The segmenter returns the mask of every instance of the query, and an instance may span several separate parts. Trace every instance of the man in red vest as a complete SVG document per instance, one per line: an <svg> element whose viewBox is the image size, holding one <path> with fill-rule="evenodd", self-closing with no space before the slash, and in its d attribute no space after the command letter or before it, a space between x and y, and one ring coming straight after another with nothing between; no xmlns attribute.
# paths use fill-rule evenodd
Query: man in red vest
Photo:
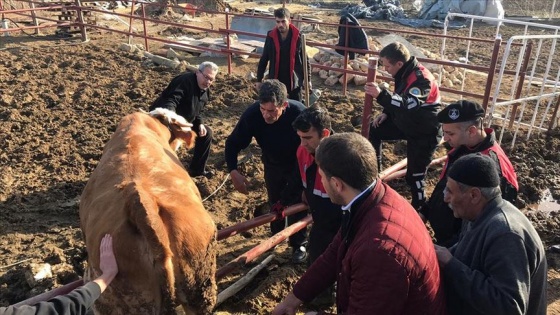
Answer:
<svg viewBox="0 0 560 315"><path fill-rule="evenodd" d="M303 52L300 32L295 26L290 23L290 11L286 8L280 8L273 11L277 26L268 32L261 57L258 65L256 90L260 90L261 81L263 80L265 71L268 65L269 70L268 79L276 79L285 84L288 92L288 98L302 102L302 93L301 89L304 84ZM310 76L311 72L309 63L307 63L308 71L308 82L311 82Z"/></svg>
<svg viewBox="0 0 560 315"><path fill-rule="evenodd" d="M373 82L366 83L365 93L372 96L383 107L383 111L373 120L369 135L369 139L375 148L378 161L378 167L381 168L381 148L382 140L407 140L407 166L406 181L411 190L413 208L418 209L425 203L424 179L427 168L431 161L434 152L441 139L441 127L436 115L440 107L440 92L434 76L412 56L406 47L402 43L394 42L383 48L380 52L380 63L395 80L395 88L393 93L379 87Z"/></svg>

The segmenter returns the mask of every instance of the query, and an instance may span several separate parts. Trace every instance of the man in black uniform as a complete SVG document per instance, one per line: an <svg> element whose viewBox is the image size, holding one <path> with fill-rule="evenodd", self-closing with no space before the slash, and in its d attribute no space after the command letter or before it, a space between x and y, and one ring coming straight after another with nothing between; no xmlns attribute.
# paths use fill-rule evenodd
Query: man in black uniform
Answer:
<svg viewBox="0 0 560 315"><path fill-rule="evenodd" d="M197 135L192 159L189 168L189 172L191 176L203 176L210 177L214 174L205 168L209 156L212 139L212 131L208 126L203 124L200 114L202 110L210 98L210 92L209 88L215 80L219 69L215 63L206 61L200 64L196 72L187 72L174 78L156 101L149 107L150 112L156 108L165 108L175 112L183 117L189 122L193 124L193 130Z"/></svg>
<svg viewBox="0 0 560 315"><path fill-rule="evenodd" d="M118 266L113 251L111 235L106 234L101 241L100 250L100 262L99 267L103 274L94 280L93 280L65 295L58 296L47 301L39 302L33 305L11 306L0 308L0 315L45 315L68 314L89 314L94 302L98 299L101 294L109 285L118 273Z"/></svg>
<svg viewBox="0 0 560 315"><path fill-rule="evenodd" d="M235 189L241 193L248 194L248 181L237 169L237 158L240 151L248 146L254 137L261 149L265 180L269 202L273 211L282 211L285 206L297 203L301 198L301 194L296 192L292 189L287 189L292 185L297 185L300 179L298 172L296 153L300 140L291 124L305 108L302 103L292 100L288 100L286 87L278 79L264 81L259 90L259 100L247 108L240 118L236 126L227 139L225 145L225 158ZM302 229L290 237L289 241L293 251L293 262L298 263L305 261L307 255L303 246L306 236L306 229ZM271 231L275 234L285 228L285 220L271 222ZM306 216L306 212L301 212L288 217L288 223L291 224L298 221Z"/></svg>
<svg viewBox="0 0 560 315"><path fill-rule="evenodd" d="M259 90L266 69L268 64L269 71L268 78L273 79L277 79L286 86L288 94L288 98L302 102L302 93L301 89L304 84L303 52L300 32L294 25L290 23L290 11L286 8L280 8L273 11L277 26L268 32L261 57L258 64L256 89ZM309 61L306 66L308 67L308 82L312 81Z"/></svg>
<svg viewBox="0 0 560 315"><path fill-rule="evenodd" d="M381 168L381 148L382 140L407 140L407 166L406 181L411 190L412 198L412 206L417 209L424 204L425 200L424 182L425 174L437 146L441 138L441 128L436 116L440 106L440 93L435 79L432 74L413 57L402 43L395 42L388 45L380 51L380 63L395 80L395 93L380 88L373 82L366 83L365 92L375 98L383 108L383 112L374 119L370 131L369 138L376 151L378 162L378 167Z"/></svg>

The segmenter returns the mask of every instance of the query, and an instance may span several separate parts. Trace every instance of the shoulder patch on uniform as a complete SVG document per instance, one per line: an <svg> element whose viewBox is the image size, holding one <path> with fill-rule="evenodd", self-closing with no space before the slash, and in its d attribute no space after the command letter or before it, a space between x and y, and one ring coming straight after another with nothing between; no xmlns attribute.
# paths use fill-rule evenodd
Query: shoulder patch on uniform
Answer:
<svg viewBox="0 0 560 315"><path fill-rule="evenodd" d="M419 88L415 87L414 87L409 90L409 93L416 96L420 96L421 94L421 90Z"/></svg>
<svg viewBox="0 0 560 315"><path fill-rule="evenodd" d="M423 74L421 70L419 69L417 70L416 71L416 76L419 77L423 77Z"/></svg>

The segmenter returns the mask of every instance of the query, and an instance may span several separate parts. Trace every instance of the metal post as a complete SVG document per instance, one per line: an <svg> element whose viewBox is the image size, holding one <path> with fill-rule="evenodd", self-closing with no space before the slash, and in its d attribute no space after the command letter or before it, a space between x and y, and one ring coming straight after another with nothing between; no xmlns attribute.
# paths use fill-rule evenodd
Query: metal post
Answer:
<svg viewBox="0 0 560 315"><path fill-rule="evenodd" d="M309 88L309 75L308 70L309 70L307 66L308 64L308 58L306 50L306 36L305 34L301 34L302 51L303 63L303 74L304 78L303 82L304 86L303 88L305 92L305 99L304 97L305 104L308 108L310 105L310 92L311 92Z"/></svg>
<svg viewBox="0 0 560 315"><path fill-rule="evenodd" d="M142 14L143 34L145 43L145 51L148 52L149 52L148 40L147 36L146 17L145 5L142 1L141 5L142 13Z"/></svg>
<svg viewBox="0 0 560 315"><path fill-rule="evenodd" d="M36 16L35 9L35 3L33 2L29 2L30 8L31 8L32 24L37 27L39 26L39 23ZM40 35L40 30L39 28L35 28L35 35ZM1 3L0 5L1 6ZM1 8L0 9L1 11Z"/></svg>
<svg viewBox="0 0 560 315"><path fill-rule="evenodd" d="M495 74L497 63L498 56L502 40L500 36L495 39L494 46L490 66L484 94L482 104L483 107L486 113L487 111L488 104L493 81Z"/></svg>
<svg viewBox="0 0 560 315"><path fill-rule="evenodd" d="M362 120L361 133L364 137L369 138L370 123L371 113L372 115L373 97L370 95L366 94L364 101L364 107L362 116ZM367 82L374 82L376 78L378 59L375 57L370 57L369 60L368 67Z"/></svg>
<svg viewBox="0 0 560 315"><path fill-rule="evenodd" d="M224 239L249 230L253 228L257 227L270 222L281 219L281 216L274 213L269 213L264 215L259 216L247 221L241 222L232 226L227 227L218 231L217 241L219 241ZM299 203L286 208L284 211L285 217L308 209L308 206L302 203Z"/></svg>
<svg viewBox="0 0 560 315"><path fill-rule="evenodd" d="M232 72L232 52L229 50L231 49L230 46L231 45L230 40L230 36L229 17L229 10L230 9L226 8L225 15L225 26L227 34L226 33L227 39L227 46L228 52L227 56L228 68L228 74L231 74Z"/></svg>
<svg viewBox="0 0 560 315"><path fill-rule="evenodd" d="M132 30L133 18L135 6L135 0L132 0L131 7L129 22L129 28L128 30L129 34L132 34ZM128 37L128 44L131 45L132 45L132 41L133 37L134 36L130 35Z"/></svg>
<svg viewBox="0 0 560 315"><path fill-rule="evenodd" d="M216 275L216 279L221 279L226 275L257 258L258 256L277 245L292 235L304 228L313 221L311 215L307 215L305 218L289 226L280 232L251 249L228 263L217 270Z"/></svg>
<svg viewBox="0 0 560 315"><path fill-rule="evenodd" d="M344 71L343 72L342 93L346 96L347 92L347 82L346 77L347 79L347 74L346 69L347 71L348 57L348 51L344 49L343 67ZM345 49L347 49L349 44L349 25L347 20L345 20Z"/></svg>
<svg viewBox="0 0 560 315"><path fill-rule="evenodd" d="M521 95L523 89L524 81L527 71L529 61L532 51L532 42L529 42L526 50L525 51L524 59L520 71L520 76L515 95L515 99L519 99ZM512 129L518 109L519 104L515 104L513 107L508 128Z"/></svg>
<svg viewBox="0 0 560 315"><path fill-rule="evenodd" d="M82 9L81 0L75 0L77 13L78 22L80 23L80 30L83 42L87 42L88 40L88 38L86 28L84 21L83 13Z"/></svg>

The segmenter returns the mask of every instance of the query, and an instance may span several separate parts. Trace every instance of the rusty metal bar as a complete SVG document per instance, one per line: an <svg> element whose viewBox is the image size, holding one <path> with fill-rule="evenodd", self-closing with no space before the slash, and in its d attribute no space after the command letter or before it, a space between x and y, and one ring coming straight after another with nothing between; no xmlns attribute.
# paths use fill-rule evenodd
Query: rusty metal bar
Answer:
<svg viewBox="0 0 560 315"><path fill-rule="evenodd" d="M532 46L533 46L532 42L529 42L526 49L523 62L520 71L520 76L515 95L515 99L519 99L521 95L523 88L525 78L527 73L527 69L529 61L532 51ZM508 128L512 129L518 109L519 104L515 104L512 109L512 112Z"/></svg>
<svg viewBox="0 0 560 315"><path fill-rule="evenodd" d="M231 54L227 54L228 71L228 75L232 73L232 58ZM226 29L229 29L229 11L230 10L226 9L225 16L225 25ZM229 50L231 49L230 44L231 46L230 39L230 34L228 33L226 33L227 39L227 49Z"/></svg>
<svg viewBox="0 0 560 315"><path fill-rule="evenodd" d="M362 117L361 134L368 139L369 135L370 125L370 120L372 112L373 102L373 96L366 94L364 100L364 105ZM369 63L367 77L367 82L374 82L376 78L378 59L374 57L369 57Z"/></svg>
<svg viewBox="0 0 560 315"><path fill-rule="evenodd" d="M494 77L497 65L497 61L500 48L502 40L500 36L494 40L494 47L492 55L491 60L489 71L484 94L482 102L482 106L485 111L487 110L489 100L493 82Z"/></svg>
<svg viewBox="0 0 560 315"><path fill-rule="evenodd" d="M220 268L216 273L216 279L218 280L242 266L256 259L258 256L277 245L292 235L304 228L312 222L312 217L309 215L301 220L287 227L283 230L236 258Z"/></svg>
<svg viewBox="0 0 560 315"><path fill-rule="evenodd" d="M129 27L128 32L131 33L132 33L133 25L134 18L133 17L136 1L133 0L131 4L131 8L129 22ZM129 34L128 39L128 44L131 45L132 45L133 36Z"/></svg>
<svg viewBox="0 0 560 315"><path fill-rule="evenodd" d="M552 130L555 126L555 122L557 118L558 113L560 105L560 96L557 96L557 100L555 108L548 127L548 131Z"/></svg>
<svg viewBox="0 0 560 315"><path fill-rule="evenodd" d="M404 159L389 167L380 173L379 174L379 178L383 180L388 176L397 171L407 166L407 158L404 158Z"/></svg>
<svg viewBox="0 0 560 315"><path fill-rule="evenodd" d="M76 14L78 19L80 31L82 38L83 43L84 42L88 42L88 38L85 25L84 22L83 10L82 9L81 0L75 0L76 6L77 6L76 10Z"/></svg>
<svg viewBox="0 0 560 315"><path fill-rule="evenodd" d="M145 51L149 53L148 38L147 34L146 17L145 4L143 3L141 3L142 19L143 28L143 32L145 43Z"/></svg>
<svg viewBox="0 0 560 315"><path fill-rule="evenodd" d="M344 49L343 63L342 65L344 70L343 73L342 93L345 97L347 93L347 82L346 77L347 79L347 74L346 69L347 71L348 57L349 51L345 50ZM349 44L349 24L347 19L345 19L345 45L344 43L345 48L348 48Z"/></svg>
<svg viewBox="0 0 560 315"><path fill-rule="evenodd" d="M217 239L219 241L224 239L249 230L262 225L282 218L280 216L274 213L269 213L264 215L259 216L247 221L242 222L225 228L218 231ZM308 209L308 205L301 203L287 207L284 211L285 215L288 216Z"/></svg>
<svg viewBox="0 0 560 315"><path fill-rule="evenodd" d="M405 176L407 169L403 169L389 174L383 178L381 179L385 182L391 181L391 180ZM439 158L435 159L434 159L430 162L429 166L433 166L438 165L443 163L447 160L447 156L446 155Z"/></svg>

